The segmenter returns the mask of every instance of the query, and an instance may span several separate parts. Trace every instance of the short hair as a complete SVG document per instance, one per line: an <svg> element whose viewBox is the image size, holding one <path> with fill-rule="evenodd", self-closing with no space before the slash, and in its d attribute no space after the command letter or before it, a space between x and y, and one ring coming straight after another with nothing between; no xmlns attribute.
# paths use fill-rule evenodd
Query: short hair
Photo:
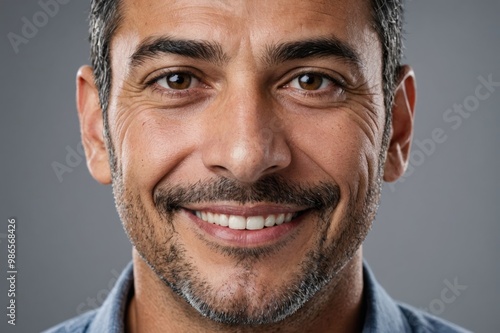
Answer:
<svg viewBox="0 0 500 333"><path fill-rule="evenodd" d="M371 4L372 22L373 27L377 34L382 47L382 86L384 97L384 105L386 113L386 119L384 135L382 146L386 148L389 138L389 131L394 93L399 77L399 72L403 50L402 38L403 16L403 0L370 0ZM107 110L109 106L109 99L112 74L110 48L112 38L121 20L120 7L121 0L91 0L91 8L89 16L90 27L91 61L93 69L95 83L98 89L100 103L103 113L105 131L108 136L108 127Z"/></svg>

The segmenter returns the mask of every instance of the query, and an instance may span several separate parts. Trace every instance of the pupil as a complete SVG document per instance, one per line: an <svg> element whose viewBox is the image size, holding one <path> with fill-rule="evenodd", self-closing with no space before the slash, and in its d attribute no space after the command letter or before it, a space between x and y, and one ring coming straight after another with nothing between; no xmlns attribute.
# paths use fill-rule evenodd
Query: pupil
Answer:
<svg viewBox="0 0 500 333"><path fill-rule="evenodd" d="M308 90L314 90L318 89L321 85L322 80L321 79L321 78L316 75L306 74L303 75L299 77L299 84L303 89Z"/></svg>
<svg viewBox="0 0 500 333"><path fill-rule="evenodd" d="M168 76L168 84L170 88L177 89L185 89L189 87L191 81L190 77L183 74L173 74Z"/></svg>

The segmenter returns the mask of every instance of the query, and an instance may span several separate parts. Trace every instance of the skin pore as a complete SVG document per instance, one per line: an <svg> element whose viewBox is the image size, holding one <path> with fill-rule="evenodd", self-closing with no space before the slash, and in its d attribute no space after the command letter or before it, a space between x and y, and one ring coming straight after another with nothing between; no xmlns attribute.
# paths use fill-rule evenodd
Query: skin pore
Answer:
<svg viewBox="0 0 500 333"><path fill-rule="evenodd" d="M385 119L380 42L373 28L367 1L170 1L124 0L121 6L122 19L113 38L111 51L112 85L108 111L110 139L103 136L102 112L90 67L82 67L77 77L79 117L88 166L95 179L104 184L112 183L118 212L134 248L134 294L127 311L127 332L360 332L363 324L361 245L376 214L382 178L392 182L404 172L410 146L415 93L413 73L409 67L402 68L395 98L389 147L382 147ZM290 213L292 221L260 230L235 230L205 222L195 214L201 212L250 217ZM115 152L116 169L110 170L109 150Z"/></svg>

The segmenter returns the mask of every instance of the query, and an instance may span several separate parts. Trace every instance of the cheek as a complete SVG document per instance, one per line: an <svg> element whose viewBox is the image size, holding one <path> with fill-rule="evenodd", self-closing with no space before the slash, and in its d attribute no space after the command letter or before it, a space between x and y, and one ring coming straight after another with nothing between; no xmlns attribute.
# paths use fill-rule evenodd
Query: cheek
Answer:
<svg viewBox="0 0 500 333"><path fill-rule="evenodd" d="M304 168L308 176L314 175L314 181L322 181L333 182L340 187L341 199L331 218L332 218L325 233L328 244L338 241L338 236L346 232L362 233L369 221L363 214L366 207L367 200L370 196L370 190L375 184L378 168L378 145L371 142L378 142L378 137L374 138L366 131L364 126L347 111L325 117L314 125L302 126L303 131L296 138L296 150L301 151ZM364 225L348 223L355 220L362 221ZM308 124L304 119L303 124Z"/></svg>
<svg viewBox="0 0 500 333"><path fill-rule="evenodd" d="M165 117L161 110L147 110L135 111L135 115L121 119L121 127L116 137L121 141L119 156L125 184L134 184L134 191L144 190L150 193L156 184L162 179L177 169L187 156L191 154L196 144L196 136L192 134L195 130L190 124L180 120Z"/></svg>
<svg viewBox="0 0 500 333"><path fill-rule="evenodd" d="M376 174L379 148L372 143L379 140L374 138L352 117L346 112L339 111L332 115L324 116L316 122L312 122L305 119L301 121L300 131L296 131L293 140L293 145L304 160L303 165L309 169L310 176L314 179L333 181L339 186L344 194L356 195L360 187L365 187Z"/></svg>

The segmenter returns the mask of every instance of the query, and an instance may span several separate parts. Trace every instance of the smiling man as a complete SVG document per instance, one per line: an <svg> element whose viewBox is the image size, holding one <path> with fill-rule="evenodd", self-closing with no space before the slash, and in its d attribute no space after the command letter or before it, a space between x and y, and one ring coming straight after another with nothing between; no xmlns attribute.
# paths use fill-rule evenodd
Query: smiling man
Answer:
<svg viewBox="0 0 500 333"><path fill-rule="evenodd" d="M461 332L460 328L393 301L376 282L370 270L363 264L361 246L377 211L382 180L394 181L405 172L412 136L416 81L411 67L400 65L401 51L402 7L400 1L336 0L324 1L94 0L91 9L92 67L82 66L77 77L77 103L88 167L94 178L102 184L112 184L119 216L133 245L133 259L102 307L56 327L48 332Z"/></svg>

